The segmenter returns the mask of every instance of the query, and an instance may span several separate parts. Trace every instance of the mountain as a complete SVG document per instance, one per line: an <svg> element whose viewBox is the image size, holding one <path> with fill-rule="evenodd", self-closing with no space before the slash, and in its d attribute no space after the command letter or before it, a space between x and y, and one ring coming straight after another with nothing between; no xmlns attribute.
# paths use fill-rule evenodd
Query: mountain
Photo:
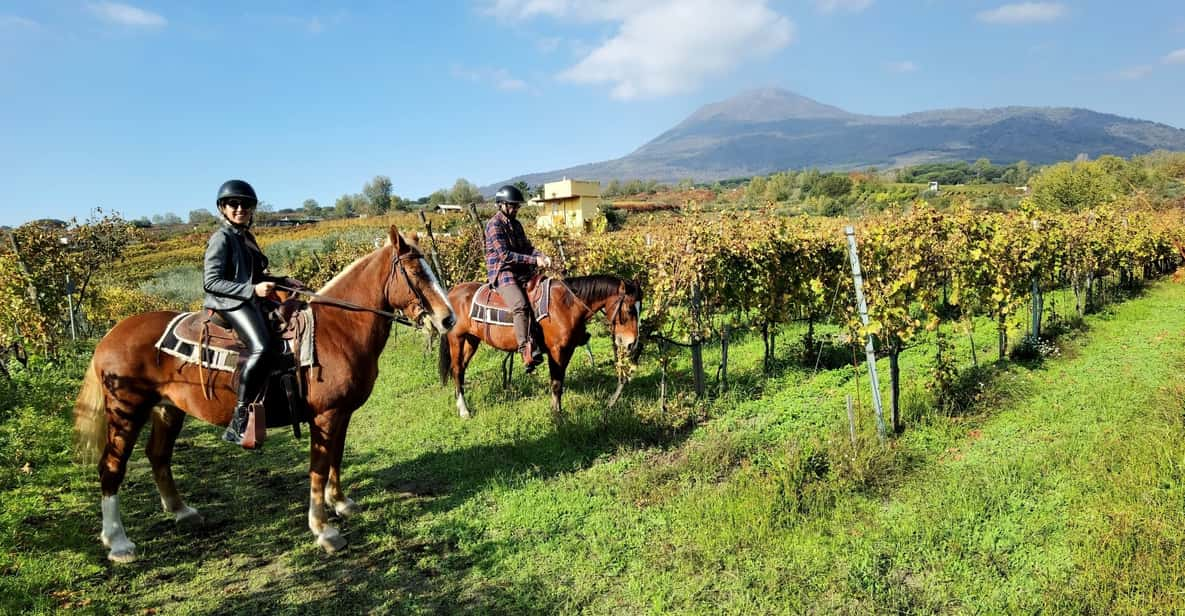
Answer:
<svg viewBox="0 0 1185 616"><path fill-rule="evenodd" d="M905 166L934 161L988 159L998 164L1024 160L1037 164L1109 154L1127 157L1156 149L1185 150L1185 129L1078 108L1012 107L985 109L946 109L891 116L858 115L781 89L762 89L743 93L725 101L705 105L675 126L622 158L511 178L506 182L525 181L533 185L566 177L602 180L652 179L667 183L689 178L703 182L800 168L841 169ZM491 193L498 184L482 190Z"/></svg>

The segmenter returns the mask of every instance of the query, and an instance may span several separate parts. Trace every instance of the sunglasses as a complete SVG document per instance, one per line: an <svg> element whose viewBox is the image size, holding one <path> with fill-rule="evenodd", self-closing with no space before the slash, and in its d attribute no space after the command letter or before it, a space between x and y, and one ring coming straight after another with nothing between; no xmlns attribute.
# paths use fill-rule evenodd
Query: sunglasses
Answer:
<svg viewBox="0 0 1185 616"><path fill-rule="evenodd" d="M238 199L227 199L222 204L222 206L233 210L233 209L252 210L256 208L256 203L243 201Z"/></svg>

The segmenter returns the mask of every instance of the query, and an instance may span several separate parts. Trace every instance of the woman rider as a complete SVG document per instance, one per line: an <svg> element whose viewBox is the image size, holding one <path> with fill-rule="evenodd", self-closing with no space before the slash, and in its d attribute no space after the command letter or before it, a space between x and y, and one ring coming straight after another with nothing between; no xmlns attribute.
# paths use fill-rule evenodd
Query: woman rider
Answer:
<svg viewBox="0 0 1185 616"><path fill-rule="evenodd" d="M243 180L229 180L220 187L215 201L223 223L209 238L204 260L204 306L218 313L229 323L246 349L237 392L237 402L232 418L223 436L224 440L241 445L248 420L248 404L255 400L267 375L266 357L273 349L266 322L256 300L273 293L276 283L303 289L303 284L295 279L271 276L267 270L268 263L250 230L258 200L252 187Z"/></svg>

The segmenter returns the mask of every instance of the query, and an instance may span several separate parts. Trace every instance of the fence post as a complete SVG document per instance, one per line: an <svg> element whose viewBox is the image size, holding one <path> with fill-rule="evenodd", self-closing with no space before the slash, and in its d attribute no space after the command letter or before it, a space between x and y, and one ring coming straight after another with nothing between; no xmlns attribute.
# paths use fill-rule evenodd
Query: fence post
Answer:
<svg viewBox="0 0 1185 616"><path fill-rule="evenodd" d="M448 289L451 285L446 274L441 267L438 256L437 247L432 226L432 222L427 218L423 209L419 209L419 216L425 227L429 240L429 254L434 272L436 273L445 289Z"/></svg>
<svg viewBox="0 0 1185 616"><path fill-rule="evenodd" d="M866 357L872 393L872 398L877 424L878 437L883 443L886 435L886 429L876 367L876 358L873 340L871 333L866 339L865 348ZM866 328L869 322L867 305L863 292L862 286L863 282L856 242L854 227L848 224L845 228L845 234L847 239L859 314L863 324Z"/></svg>
<svg viewBox="0 0 1185 616"><path fill-rule="evenodd" d="M476 204L472 202L468 204L468 211L473 222L479 229L484 229L476 208Z"/></svg>
<svg viewBox="0 0 1185 616"><path fill-rule="evenodd" d="M692 365L695 383L695 389L697 397L703 398L705 394L703 359L702 352L702 344L698 331L691 336L691 345ZM692 310L693 320L698 328L700 317L700 303L701 299L698 284L693 284L692 289Z"/></svg>
<svg viewBox="0 0 1185 616"><path fill-rule="evenodd" d="M726 324L722 327L721 340L721 359L720 370L719 395L722 396L728 388L728 353L730 338L730 326Z"/></svg>
<svg viewBox="0 0 1185 616"><path fill-rule="evenodd" d="M65 278L66 284L66 291L68 303L70 330L72 341L77 341L76 327L75 322L75 313L73 301L73 295L75 291L75 286L70 277L69 273L67 273Z"/></svg>
<svg viewBox="0 0 1185 616"><path fill-rule="evenodd" d="M1032 278L1032 326L1031 330L1034 340L1040 339L1041 331L1041 324L1043 308L1043 300L1039 282L1040 276L1035 272ZM1031 224L1034 231L1039 232L1041 226L1039 220L1032 220Z"/></svg>

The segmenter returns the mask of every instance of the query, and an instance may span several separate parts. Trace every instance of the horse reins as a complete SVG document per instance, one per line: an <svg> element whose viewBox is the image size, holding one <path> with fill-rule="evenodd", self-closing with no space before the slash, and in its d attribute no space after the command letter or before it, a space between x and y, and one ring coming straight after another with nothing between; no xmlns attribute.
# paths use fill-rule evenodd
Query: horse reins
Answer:
<svg viewBox="0 0 1185 616"><path fill-rule="evenodd" d="M416 324L404 315L360 305L344 300L327 296L305 289L301 289L285 285L275 284L276 288L304 295L319 302L349 309L365 311L389 318L393 321L409 327L416 327ZM406 279L409 288L420 304L421 309L427 310L428 306L427 301L422 292L414 285L402 262L406 258L417 258L412 255L396 257L393 261L391 271L388 276L388 283L397 267Z"/></svg>

